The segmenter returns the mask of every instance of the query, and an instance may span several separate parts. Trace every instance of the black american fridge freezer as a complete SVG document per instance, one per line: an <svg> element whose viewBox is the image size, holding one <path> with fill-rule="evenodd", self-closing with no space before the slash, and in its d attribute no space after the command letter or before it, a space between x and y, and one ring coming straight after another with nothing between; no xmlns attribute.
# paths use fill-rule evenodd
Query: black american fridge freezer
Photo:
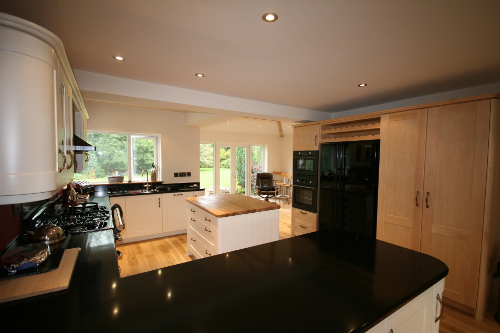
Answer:
<svg viewBox="0 0 500 333"><path fill-rule="evenodd" d="M371 140L367 141L360 141L329 143L321 144L320 161L319 212L318 210L319 229L336 229L345 230L376 238L377 203L379 164L380 140Z"/></svg>

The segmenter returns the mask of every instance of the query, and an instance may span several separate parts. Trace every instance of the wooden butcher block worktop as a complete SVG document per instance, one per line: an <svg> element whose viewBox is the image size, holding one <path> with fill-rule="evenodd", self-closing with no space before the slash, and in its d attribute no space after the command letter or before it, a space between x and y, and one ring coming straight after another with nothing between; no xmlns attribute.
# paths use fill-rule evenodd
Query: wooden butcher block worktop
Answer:
<svg viewBox="0 0 500 333"><path fill-rule="evenodd" d="M224 217L246 214L271 210L279 209L280 205L271 202L260 200L239 194L226 194L222 195L194 197L185 199L189 202L211 214L219 218Z"/></svg>

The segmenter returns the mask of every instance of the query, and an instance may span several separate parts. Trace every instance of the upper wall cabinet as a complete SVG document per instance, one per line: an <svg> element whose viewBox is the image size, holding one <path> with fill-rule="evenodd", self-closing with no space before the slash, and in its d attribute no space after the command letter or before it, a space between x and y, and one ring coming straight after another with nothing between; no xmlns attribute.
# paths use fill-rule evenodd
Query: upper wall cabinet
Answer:
<svg viewBox="0 0 500 333"><path fill-rule="evenodd" d="M500 142L499 130L500 122L498 118L500 111L498 99L488 99L445 105L389 114L382 116L381 131L381 149L377 238L434 256L446 263L451 271L446 280L444 296L454 304L467 311L475 314L479 320L483 317L490 291L492 273L499 255L497 245L500 240L500 230L495 220L499 217L498 199L500 183L498 175L499 165L498 147Z"/></svg>
<svg viewBox="0 0 500 333"><path fill-rule="evenodd" d="M316 124L317 125L309 125L296 127L294 128L293 145L293 151L317 150L319 149L320 131L320 126Z"/></svg>
<svg viewBox="0 0 500 333"><path fill-rule="evenodd" d="M74 102L88 116L79 92L61 41L49 31L27 21L0 12L0 67L2 71L0 78L0 156L0 204L22 203L50 198L60 190L62 186L71 180L73 176L74 155L72 149L73 129L72 106Z"/></svg>

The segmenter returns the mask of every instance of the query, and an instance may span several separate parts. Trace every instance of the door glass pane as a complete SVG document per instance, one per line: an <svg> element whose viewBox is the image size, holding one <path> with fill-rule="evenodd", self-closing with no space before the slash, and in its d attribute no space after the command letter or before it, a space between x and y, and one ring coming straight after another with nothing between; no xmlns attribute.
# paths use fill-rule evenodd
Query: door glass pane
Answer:
<svg viewBox="0 0 500 333"><path fill-rule="evenodd" d="M147 170L149 176L153 164L155 160L154 158L155 144L155 139L151 137L132 137L133 175L132 180L146 180L146 172L141 176L142 170Z"/></svg>
<svg viewBox="0 0 500 333"><path fill-rule="evenodd" d="M108 182L107 176L124 175L124 181L128 181L128 175L127 171L128 167L127 139L126 135L103 133L88 133L87 140L90 144L96 147L96 151L89 152L90 157L87 168L80 174L75 174L75 180L86 180L92 182Z"/></svg>
<svg viewBox="0 0 500 333"><path fill-rule="evenodd" d="M236 147L236 193L241 194L245 194L246 190L246 164L247 166L246 155L247 149L244 147Z"/></svg>
<svg viewBox="0 0 500 333"><path fill-rule="evenodd" d="M214 195L214 152L215 152L214 148L214 144L200 144L200 186L205 188L205 195Z"/></svg>
<svg viewBox="0 0 500 333"><path fill-rule="evenodd" d="M251 195L257 195L257 189L255 188L256 184L256 177L257 173L260 173L264 171L264 147L262 146L251 146Z"/></svg>
<svg viewBox="0 0 500 333"><path fill-rule="evenodd" d="M222 194L231 193L230 188L231 190L231 174L230 170L231 152L231 147L219 147L219 170L220 174L219 185L219 193Z"/></svg>

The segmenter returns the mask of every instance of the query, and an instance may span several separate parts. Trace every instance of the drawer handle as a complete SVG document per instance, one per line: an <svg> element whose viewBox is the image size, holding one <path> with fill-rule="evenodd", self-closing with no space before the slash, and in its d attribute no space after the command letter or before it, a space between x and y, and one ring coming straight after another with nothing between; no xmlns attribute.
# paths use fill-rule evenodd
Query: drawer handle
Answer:
<svg viewBox="0 0 500 333"><path fill-rule="evenodd" d="M207 219L205 216L205 221L211 222L211 219Z"/></svg>
<svg viewBox="0 0 500 333"><path fill-rule="evenodd" d="M90 156L88 152L84 152L84 153L86 157L85 161L83 162L88 162L90 158Z"/></svg>
<svg viewBox="0 0 500 333"><path fill-rule="evenodd" d="M421 192L417 191L416 198L415 197L416 203L416 207L419 207L419 197L420 193Z"/></svg>
<svg viewBox="0 0 500 333"><path fill-rule="evenodd" d="M298 211L302 214L305 215L307 215L307 213L302 211Z"/></svg>
<svg viewBox="0 0 500 333"><path fill-rule="evenodd" d="M196 219L191 218L191 221L196 222Z"/></svg>
<svg viewBox="0 0 500 333"><path fill-rule="evenodd" d="M425 193L427 194L426 197L426 208L430 208L429 203L429 198L430 192Z"/></svg>
<svg viewBox="0 0 500 333"><path fill-rule="evenodd" d="M191 237L191 241L197 242L195 241L197 240L193 237Z"/></svg>
<svg viewBox="0 0 500 333"><path fill-rule="evenodd" d="M195 210L191 209L189 210L193 213L197 212Z"/></svg>
<svg viewBox="0 0 500 333"><path fill-rule="evenodd" d="M389 333L393 333L393 329L390 329Z"/></svg>
<svg viewBox="0 0 500 333"><path fill-rule="evenodd" d="M212 231L210 230L205 227L205 231L210 232Z"/></svg>
<svg viewBox="0 0 500 333"><path fill-rule="evenodd" d="M299 225L300 227L304 229L306 229L308 228L300 224Z"/></svg>
<svg viewBox="0 0 500 333"><path fill-rule="evenodd" d="M183 194L174 194L174 196L183 196Z"/></svg>
<svg viewBox="0 0 500 333"><path fill-rule="evenodd" d="M436 317L435 322L436 324L439 321L442 316L443 312L443 305L442 300L439 294L437 294L436 297L438 301L437 303L436 301L436 314L438 309L439 304L441 305L441 309L439 315Z"/></svg>
<svg viewBox="0 0 500 333"><path fill-rule="evenodd" d="M161 201L159 197L158 200L158 207L161 207Z"/></svg>
<svg viewBox="0 0 500 333"><path fill-rule="evenodd" d="M67 150L67 155L69 155L71 159L71 161L69 165L68 164L66 168L69 170L74 164L74 155L71 151Z"/></svg>
<svg viewBox="0 0 500 333"><path fill-rule="evenodd" d="M207 251L209 250L205 250L205 253L210 256L213 255Z"/></svg>

